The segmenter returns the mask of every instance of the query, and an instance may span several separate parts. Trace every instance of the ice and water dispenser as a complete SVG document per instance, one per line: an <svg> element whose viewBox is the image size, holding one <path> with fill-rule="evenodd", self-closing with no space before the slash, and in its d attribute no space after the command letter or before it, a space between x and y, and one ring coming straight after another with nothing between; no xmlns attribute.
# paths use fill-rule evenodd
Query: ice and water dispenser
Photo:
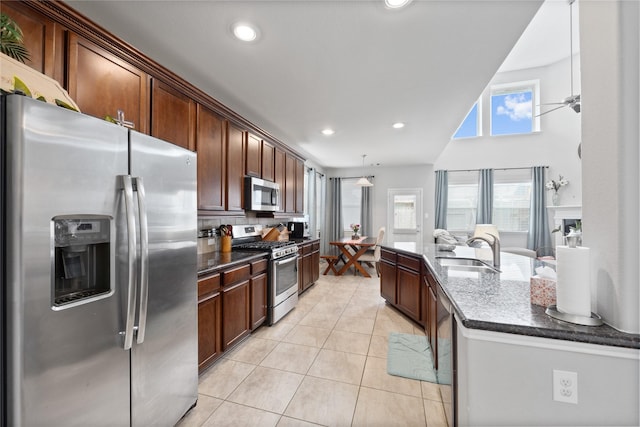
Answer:
<svg viewBox="0 0 640 427"><path fill-rule="evenodd" d="M53 218L54 257L53 262L53 289L52 296L54 309L77 304L103 296L107 296L111 291L111 217L106 216L84 215L79 215L75 217L66 216Z"/></svg>

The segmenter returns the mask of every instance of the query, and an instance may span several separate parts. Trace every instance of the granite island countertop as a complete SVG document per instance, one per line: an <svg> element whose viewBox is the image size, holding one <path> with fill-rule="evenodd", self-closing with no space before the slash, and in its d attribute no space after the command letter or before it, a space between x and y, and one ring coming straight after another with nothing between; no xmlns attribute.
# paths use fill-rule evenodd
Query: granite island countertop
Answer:
<svg viewBox="0 0 640 427"><path fill-rule="evenodd" d="M577 325L552 318L545 314L545 307L530 304L530 277L535 274L535 268L546 263L519 255L501 252L501 273L468 271L441 266L436 256L481 258L491 264L491 250L487 248L476 249L468 247L456 246L454 251L439 251L437 245L433 244L420 247L414 244L397 243L383 246L398 252L404 252L410 255L422 255L450 300L461 323L467 328L604 345L640 349L640 335L621 332L607 325L593 327Z"/></svg>

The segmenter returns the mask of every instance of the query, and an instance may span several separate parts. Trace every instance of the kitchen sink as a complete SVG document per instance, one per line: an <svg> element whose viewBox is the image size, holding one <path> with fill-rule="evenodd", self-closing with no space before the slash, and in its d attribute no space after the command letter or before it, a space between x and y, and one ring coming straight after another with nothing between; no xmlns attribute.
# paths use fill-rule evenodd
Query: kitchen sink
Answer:
<svg viewBox="0 0 640 427"><path fill-rule="evenodd" d="M473 271L501 272L500 271L488 263L478 259L473 258L443 257L436 257L436 258L442 267L446 267L464 270Z"/></svg>

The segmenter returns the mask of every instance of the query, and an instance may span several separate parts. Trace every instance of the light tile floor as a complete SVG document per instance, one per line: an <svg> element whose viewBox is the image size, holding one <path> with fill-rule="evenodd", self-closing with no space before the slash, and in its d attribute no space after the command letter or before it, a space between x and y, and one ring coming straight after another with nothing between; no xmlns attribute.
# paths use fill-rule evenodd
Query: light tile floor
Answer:
<svg viewBox="0 0 640 427"><path fill-rule="evenodd" d="M321 276L317 283L301 295L298 306L276 325L262 327L219 360L199 377L199 402L178 425L182 427L205 426L422 426L434 427L447 426L439 389L435 384L393 376L386 373L387 339L389 332L424 334L423 330L385 303L380 296L379 281L372 269L372 278L348 275L337 277L331 275Z"/></svg>

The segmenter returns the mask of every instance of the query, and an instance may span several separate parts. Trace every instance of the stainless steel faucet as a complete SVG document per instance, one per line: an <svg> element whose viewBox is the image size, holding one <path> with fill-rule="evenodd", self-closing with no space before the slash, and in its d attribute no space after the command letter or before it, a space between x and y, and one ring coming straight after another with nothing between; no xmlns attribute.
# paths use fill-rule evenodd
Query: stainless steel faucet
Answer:
<svg viewBox="0 0 640 427"><path fill-rule="evenodd" d="M488 235L493 237L493 242L488 239L480 236L472 237L467 241L467 244L473 243L474 241L479 240L486 242L490 246L493 253L493 266L498 270L500 266L500 242L498 237L490 233L485 233Z"/></svg>

